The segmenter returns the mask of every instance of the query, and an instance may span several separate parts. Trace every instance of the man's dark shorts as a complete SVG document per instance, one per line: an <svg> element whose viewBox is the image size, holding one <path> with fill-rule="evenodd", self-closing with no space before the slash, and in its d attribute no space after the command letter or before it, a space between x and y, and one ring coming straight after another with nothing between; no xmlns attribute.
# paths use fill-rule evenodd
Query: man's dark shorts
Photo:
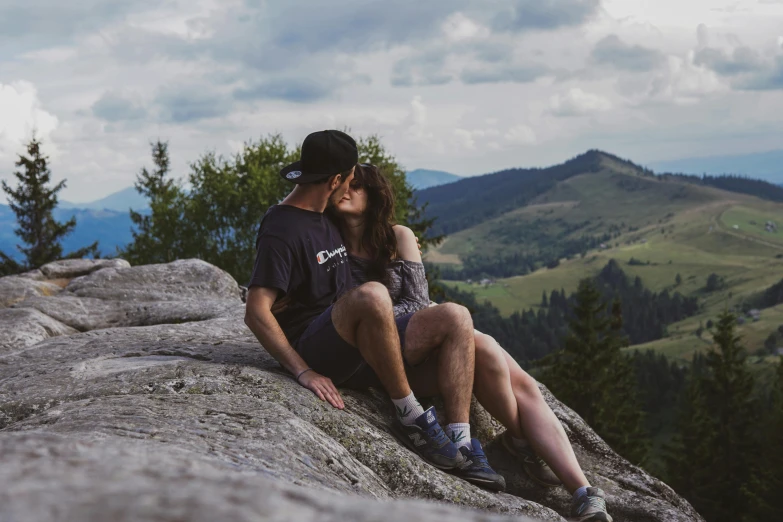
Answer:
<svg viewBox="0 0 783 522"><path fill-rule="evenodd" d="M314 320L293 344L294 349L314 371L331 379L335 385L357 389L364 389L370 387L381 387L380 381L375 373L363 359L359 350L340 337L333 324L331 316L332 310L331 306ZM404 350L405 334L410 318L415 314L411 313L395 318L401 346Z"/></svg>

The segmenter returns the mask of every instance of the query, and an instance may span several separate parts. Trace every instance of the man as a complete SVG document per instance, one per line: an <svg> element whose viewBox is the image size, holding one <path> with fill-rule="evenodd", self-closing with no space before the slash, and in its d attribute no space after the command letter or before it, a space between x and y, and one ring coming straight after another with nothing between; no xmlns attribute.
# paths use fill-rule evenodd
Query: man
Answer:
<svg viewBox="0 0 783 522"><path fill-rule="evenodd" d="M346 251L336 227L322 214L327 206L340 200L349 186L358 157L355 141L344 132L329 130L310 134L302 145L301 160L283 169L280 175L297 185L281 203L270 208L262 220L257 237L257 257L249 285L245 321L267 351L305 387L333 406L342 409L344 404L335 385L348 384L362 373L365 364L372 368L394 404L399 419L394 428L402 441L433 465L491 489L505 489L504 479L490 468L478 441L469 437L469 411L474 375L474 347L472 318L464 307L446 304L395 319L388 291L381 283L368 283L351 290L351 278ZM424 411L412 391L406 368L420 390L436 390L439 385L450 391L443 395L446 417L449 423L445 434L437 421L434 408ZM431 356L436 349L437 353L437 376L426 375L415 368ZM291 302L276 317L271 310L277 299L284 296ZM465 433L467 442L456 446L447 435L458 430Z"/></svg>

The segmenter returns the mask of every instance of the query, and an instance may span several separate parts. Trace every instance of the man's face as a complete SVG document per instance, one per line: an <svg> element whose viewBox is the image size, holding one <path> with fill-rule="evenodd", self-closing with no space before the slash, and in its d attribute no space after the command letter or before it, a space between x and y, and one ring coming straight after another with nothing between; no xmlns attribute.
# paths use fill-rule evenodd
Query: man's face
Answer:
<svg viewBox="0 0 783 522"><path fill-rule="evenodd" d="M340 178L340 184L335 188L330 196L329 201L331 205L335 205L341 200L348 190L350 186L351 181L353 180L354 176L355 167L350 170L350 172L345 179Z"/></svg>

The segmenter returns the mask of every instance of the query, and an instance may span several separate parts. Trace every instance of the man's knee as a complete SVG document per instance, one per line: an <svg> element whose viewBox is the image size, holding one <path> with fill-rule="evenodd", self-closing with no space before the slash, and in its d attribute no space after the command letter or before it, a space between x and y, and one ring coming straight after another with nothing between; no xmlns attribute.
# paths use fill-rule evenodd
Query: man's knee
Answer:
<svg viewBox="0 0 783 522"><path fill-rule="evenodd" d="M393 304L387 288L379 282L368 282L355 289L351 295L353 303L358 311L371 315L376 314L388 314L390 310L393 310Z"/></svg>
<svg viewBox="0 0 783 522"><path fill-rule="evenodd" d="M453 303L444 303L436 307L442 315L442 319L446 325L447 323L450 329L455 328L461 331L473 331L473 322L469 310L464 306Z"/></svg>

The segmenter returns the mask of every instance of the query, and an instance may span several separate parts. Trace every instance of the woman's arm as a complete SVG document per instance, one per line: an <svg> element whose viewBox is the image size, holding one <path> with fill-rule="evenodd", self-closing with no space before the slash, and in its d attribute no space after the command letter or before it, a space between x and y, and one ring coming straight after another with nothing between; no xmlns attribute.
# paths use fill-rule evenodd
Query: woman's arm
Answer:
<svg viewBox="0 0 783 522"><path fill-rule="evenodd" d="M399 225L394 227L398 243L397 259L403 261L403 266L399 267L399 273L401 277L401 294L394 304L394 314L398 316L417 311L427 307L430 305L428 285L415 235L409 228Z"/></svg>
<svg viewBox="0 0 783 522"><path fill-rule="evenodd" d="M400 225L395 225L393 229L395 233L397 241L397 255L398 259L421 263L422 259L418 244L417 239L414 233L410 228Z"/></svg>

